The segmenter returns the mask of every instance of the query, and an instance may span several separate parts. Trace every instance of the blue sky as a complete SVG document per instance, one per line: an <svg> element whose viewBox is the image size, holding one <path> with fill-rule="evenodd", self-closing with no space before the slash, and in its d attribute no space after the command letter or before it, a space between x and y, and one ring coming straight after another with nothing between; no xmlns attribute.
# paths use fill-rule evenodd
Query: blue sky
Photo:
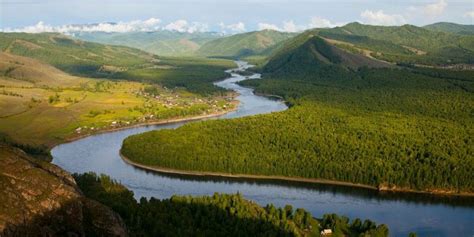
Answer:
<svg viewBox="0 0 474 237"><path fill-rule="evenodd" d="M66 31L77 28L66 27L66 25L108 22L119 22L119 25L102 24L93 28L79 28L84 30L126 31L141 30L166 29L191 32L198 31L222 31L230 33L270 28L285 31L297 31L317 27L330 27L356 21L368 24L381 25L397 25L406 24L423 25L435 22L446 21L467 24L473 24L474 18L474 0L433 0L413 1L403 0L399 1L391 0L345 0L341 1L333 0L265 0L261 1L253 0L170 0L161 1L141 0L132 1L120 0L116 1L108 0L99 1L85 0L0 0L0 28L9 31L15 30L32 32L51 31Z"/></svg>

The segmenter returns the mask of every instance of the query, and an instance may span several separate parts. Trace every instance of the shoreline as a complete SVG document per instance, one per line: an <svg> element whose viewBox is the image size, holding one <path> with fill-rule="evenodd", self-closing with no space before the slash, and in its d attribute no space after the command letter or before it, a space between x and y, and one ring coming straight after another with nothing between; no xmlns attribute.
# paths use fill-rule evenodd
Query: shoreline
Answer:
<svg viewBox="0 0 474 237"><path fill-rule="evenodd" d="M181 170L177 169L143 165L130 160L129 158L122 154L121 149L119 154L124 162L136 168L157 173L168 174L181 175L193 177L210 177L257 180L278 181L286 181L310 184L323 184L341 186L366 189L376 191L380 193L387 192L406 193L439 196L464 197L474 197L474 193L458 193L443 191L422 191L409 189L393 188L380 188L375 186L341 181L323 179L311 178L293 177L277 175L263 175L241 174L236 174L219 172L199 171Z"/></svg>
<svg viewBox="0 0 474 237"><path fill-rule="evenodd" d="M299 183L316 184L323 184L359 188L376 191L380 193L388 193L392 192L399 193L403 193L420 194L438 196L469 197L474 197L474 193L467 193L463 192L459 193L448 191L439 190L425 191L394 187L387 187L382 185L376 186L342 181L322 179L313 178L293 177L277 175L264 175L242 174L237 174L218 172L183 170L145 165L134 162L122 154L120 148L119 153L122 160L126 163L136 168L158 173L181 175L194 177L198 176L203 177L216 177L238 179L277 181L286 181ZM238 96L234 94L232 102L235 105L232 109L228 110L195 116L168 119L164 120L144 122L113 128L104 129L93 133L78 135L74 135L48 147L50 152L55 147L64 144L72 142L91 136L139 127L146 126L171 124L183 122L203 120L210 118L218 117L234 111L238 110L240 102L234 99ZM255 95L271 98L275 98L282 101L290 108L291 106L281 96L254 92Z"/></svg>
<svg viewBox="0 0 474 237"><path fill-rule="evenodd" d="M145 126L162 125L178 123L183 122L195 121L218 117L236 111L238 108L238 102L234 108L227 110L219 112L215 112L210 114L206 114L194 116L168 119L145 122L138 123L114 128L110 128L97 131L97 132L80 135L74 135L66 138L62 141L48 145L48 150L50 151L56 147L60 145L69 143L85 138L96 135L124 130L134 128Z"/></svg>

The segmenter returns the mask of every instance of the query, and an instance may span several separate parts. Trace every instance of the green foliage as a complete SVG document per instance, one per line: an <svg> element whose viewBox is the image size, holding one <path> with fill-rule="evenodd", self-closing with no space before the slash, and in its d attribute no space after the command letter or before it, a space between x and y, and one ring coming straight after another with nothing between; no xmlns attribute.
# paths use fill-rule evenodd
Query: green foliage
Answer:
<svg viewBox="0 0 474 237"><path fill-rule="evenodd" d="M423 28L428 29L434 31L438 31L442 32L460 34L469 35L473 35L474 33L474 25L465 25L453 23L445 22L440 22L436 23L424 26Z"/></svg>
<svg viewBox="0 0 474 237"><path fill-rule="evenodd" d="M358 48L372 51L372 56L385 60L393 62L398 62L441 65L449 64L464 63L472 64L474 56L474 35L467 35L453 34L440 31L436 31L411 25L395 26L373 26L356 23L351 23L344 26L327 29L317 29L310 32L327 38L341 41L352 44Z"/></svg>
<svg viewBox="0 0 474 237"><path fill-rule="evenodd" d="M52 157L50 151L48 147L43 145L27 144L16 141L6 134L0 132L0 144L6 144L13 147L16 147L22 150L33 157L48 161L52 161Z"/></svg>
<svg viewBox="0 0 474 237"><path fill-rule="evenodd" d="M379 186L391 186L419 190L443 190L473 192L474 188L474 152L472 144L473 131L474 82L470 73L442 70L414 69L410 70L363 68L354 73L343 69L345 77L333 77L334 74L302 73L293 78L284 73L273 79L252 80L241 83L255 88L258 93L281 95L294 106L286 112L227 120L221 120L192 123L174 130L153 131L129 137L123 142L122 153L133 161L146 165L191 170L328 179Z"/></svg>
<svg viewBox="0 0 474 237"><path fill-rule="evenodd" d="M164 31L144 32L109 33L103 32L79 32L74 35L76 38L87 41L113 45L121 45L136 48L155 54L162 56L175 56L192 55L205 43L220 37L218 33L202 32L195 32L191 33L162 30Z"/></svg>
<svg viewBox="0 0 474 237"><path fill-rule="evenodd" d="M0 33L0 50L18 55L34 58L54 66L73 75L96 78L121 79L157 83L170 88L183 87L193 92L205 95L216 93L221 93L225 90L215 87L211 82L220 80L227 76L224 70L235 66L231 61L214 59L190 58L164 58L135 49L121 46L111 46L77 40L60 34L45 33L39 34L15 33Z"/></svg>
<svg viewBox="0 0 474 237"><path fill-rule="evenodd" d="M271 51L278 47L280 43L294 36L294 34L269 30L264 30L262 31L258 31L239 34L213 40L204 44L197 52L200 55L216 57L238 58L255 55L270 55Z"/></svg>
<svg viewBox="0 0 474 237"><path fill-rule="evenodd" d="M350 224L348 218L338 216L334 214L326 215L321 219L314 219L311 214L302 209L293 210L288 204L284 209L275 207L271 203L265 207L259 206L253 202L245 200L240 194L215 194L211 196L196 197L186 196L174 196L169 199L160 200L153 198L149 199L143 198L137 203L133 197L133 193L120 184L110 179L110 177L104 175L98 176L92 173L74 175L76 182L86 196L110 207L123 218L132 236L319 236L321 226L325 228L330 228L345 236L358 236L362 235L377 236L388 236L388 230L385 225L377 225L368 219L361 225Z"/></svg>

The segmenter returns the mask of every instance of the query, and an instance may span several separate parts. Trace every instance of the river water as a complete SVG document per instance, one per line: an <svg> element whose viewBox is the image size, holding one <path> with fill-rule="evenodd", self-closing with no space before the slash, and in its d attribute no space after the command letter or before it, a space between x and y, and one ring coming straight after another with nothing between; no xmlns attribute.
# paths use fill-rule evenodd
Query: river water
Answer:
<svg viewBox="0 0 474 237"><path fill-rule="evenodd" d="M262 181L209 177L193 177L178 175L161 174L145 171L126 164L119 156L119 151L123 140L131 135L153 130L166 129L174 129L186 123L181 122L172 124L144 126L91 136L69 143L58 145L52 151L53 163L72 173L96 172L106 174L119 181L135 193L135 198L146 197L168 198L175 194L180 195L210 195L215 192L228 193L240 192L245 197L263 205L270 203L280 206L288 204L309 210L316 218L326 213L335 213L353 218L370 219L379 223L384 223L388 225L392 236L407 236L409 232L415 232L420 236L463 236L470 237L474 236L474 198L442 197L416 194L381 193L371 190L357 188L317 184L305 184L283 181ZM254 95L253 90L239 86L236 82L248 79L260 79L260 74L254 74L248 77L241 76L233 72L247 69L250 65L238 60L238 69L229 70L231 77L214 84L227 89L232 89L240 94L237 98L240 102L238 110L219 117L219 119L239 117L281 111L288 108L283 102Z"/></svg>

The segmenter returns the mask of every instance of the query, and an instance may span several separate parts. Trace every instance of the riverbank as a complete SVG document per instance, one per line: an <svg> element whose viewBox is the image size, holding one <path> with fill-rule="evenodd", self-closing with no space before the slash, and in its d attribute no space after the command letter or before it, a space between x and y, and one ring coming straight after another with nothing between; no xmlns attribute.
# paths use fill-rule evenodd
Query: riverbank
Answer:
<svg viewBox="0 0 474 237"><path fill-rule="evenodd" d="M178 123L182 122L186 122L195 121L213 118L221 116L237 110L239 103L237 100L233 100L232 103L234 106L233 108L228 110L207 114L195 116L179 118L167 119L163 120L151 121L144 122L117 127L100 130L96 132L92 133L82 134L73 135L67 138L60 142L48 145L49 152L55 147L59 145L72 142L91 136L107 133L123 130L139 127L146 126L161 125Z"/></svg>
<svg viewBox="0 0 474 237"><path fill-rule="evenodd" d="M196 171L182 170L153 166L149 166L137 163L131 160L120 152L120 156L124 162L137 168L153 172L165 174L170 174L200 177L214 177L238 179L260 180L271 181L285 181L301 183L324 184L349 187L360 188L382 192L414 193L419 194L439 195L448 196L474 197L474 193L458 193L440 190L432 191L424 191L402 188L380 186L378 187L370 185L340 181L321 179L283 176L275 175L263 175L241 174L235 174L218 172Z"/></svg>

